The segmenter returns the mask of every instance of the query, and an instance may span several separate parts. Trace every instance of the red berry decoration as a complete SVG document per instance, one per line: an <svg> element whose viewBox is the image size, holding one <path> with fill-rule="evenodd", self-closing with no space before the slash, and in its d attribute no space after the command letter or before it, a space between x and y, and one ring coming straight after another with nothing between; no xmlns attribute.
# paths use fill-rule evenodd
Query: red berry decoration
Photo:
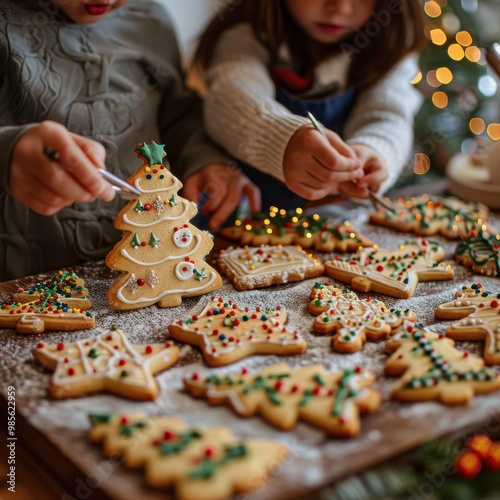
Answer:
<svg viewBox="0 0 500 500"><path fill-rule="evenodd" d="M490 450L492 445L492 441L487 435L483 434L477 434L472 437L468 440L466 444L467 448L477 454L480 458L485 459L489 456Z"/></svg>
<svg viewBox="0 0 500 500"><path fill-rule="evenodd" d="M460 476L466 479L471 479L478 475L482 467L482 462L480 457L475 453L469 450L463 452L456 457L455 461L455 465L456 473Z"/></svg>
<svg viewBox="0 0 500 500"><path fill-rule="evenodd" d="M147 211L151 211L153 207L151 204L147 203L144 206L144 210Z"/></svg>
<svg viewBox="0 0 500 500"><path fill-rule="evenodd" d="M500 470L500 442L496 442L491 444L488 456L485 459L485 463L488 468L494 470Z"/></svg>

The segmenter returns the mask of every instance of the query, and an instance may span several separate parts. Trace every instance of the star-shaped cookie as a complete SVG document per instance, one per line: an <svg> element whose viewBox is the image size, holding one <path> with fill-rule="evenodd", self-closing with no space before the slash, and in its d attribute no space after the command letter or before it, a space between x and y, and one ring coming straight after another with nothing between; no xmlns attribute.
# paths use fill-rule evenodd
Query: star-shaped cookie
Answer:
<svg viewBox="0 0 500 500"><path fill-rule="evenodd" d="M465 287L455 293L455 299L439 306L435 310L435 317L443 319L460 319L446 330L446 335L453 339L470 341L485 340L484 358L487 365L500 365L500 292L486 291L479 282Z"/></svg>
<svg viewBox="0 0 500 500"><path fill-rule="evenodd" d="M356 290L363 292L372 291L398 298L408 298L412 296L418 281L436 281L453 279L454 273L451 265L440 262L444 256L444 247L437 243L423 239L415 241L406 242L395 249L381 249L377 247L360 250L353 258L337 258L326 263L325 268L326 274L341 282L348 283Z"/></svg>
<svg viewBox="0 0 500 500"><path fill-rule="evenodd" d="M153 375L168 368L176 362L179 356L179 349L168 342L164 344L131 345L121 329L115 327L97 337L66 344L62 343L50 344L39 343L33 352L36 362L54 372L50 386L50 394L53 398L60 399L75 397L106 391L131 399L144 400L154 400L158 393L158 387Z"/></svg>
<svg viewBox="0 0 500 500"><path fill-rule="evenodd" d="M336 333L332 338L332 347L336 352L351 353L361 350L366 340L377 341L386 338L406 320L416 321L416 314L410 310L390 309L381 301L372 298L360 299L352 292L335 287L331 285L316 283L311 293L311 297L316 297L309 303L309 310L313 312L323 310L313 322L313 331L322 334ZM323 302L329 306L322 307Z"/></svg>
<svg viewBox="0 0 500 500"><path fill-rule="evenodd" d="M201 313L186 319L172 322L168 328L172 338L197 346L201 349L206 362L211 366L219 366L231 363L253 354L273 354L278 355L301 354L306 350L307 346L306 342L297 331L284 326L287 316L285 310L280 307L272 310L257 308L252 311L247 307L241 309L231 300L212 297L211 301Z"/></svg>

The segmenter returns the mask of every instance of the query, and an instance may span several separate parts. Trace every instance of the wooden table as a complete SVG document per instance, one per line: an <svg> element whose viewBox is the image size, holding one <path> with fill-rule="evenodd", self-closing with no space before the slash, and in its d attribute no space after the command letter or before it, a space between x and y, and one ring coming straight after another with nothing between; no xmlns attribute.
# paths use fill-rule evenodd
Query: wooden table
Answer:
<svg viewBox="0 0 500 500"><path fill-rule="evenodd" d="M265 307L285 306L289 314L289 324L300 330L310 345L305 355L284 357L292 365L321 362L328 368L343 368L360 364L380 375L375 385L382 393L384 400L379 412L363 418L362 431L355 439L333 440L302 422L290 432L278 431L259 418L240 419L228 407L210 407L202 400L194 400L182 391L182 377L194 371L208 371L198 351L190 346L181 346L181 359L177 365L157 377L162 392L156 402L139 403L104 394L72 400L54 401L46 398L50 374L34 363L30 350L38 342L70 342L98 334L116 323L127 332L132 343L164 341L168 336L166 328L170 321L200 312L209 299L205 296L186 299L178 308L160 309L155 306L145 310L122 312L112 311L106 304L105 293L114 276L102 263L92 263L75 269L89 287L97 326L91 331L46 333L35 337L26 337L9 330L0 330L0 381L1 385L0 418L6 420L6 390L11 384L16 390L16 434L18 447L26 449L33 457L33 463L45 471L58 497L63 490L68 496L62 498L139 498L147 500L165 497L165 492L144 488L142 473L128 470L103 458L100 449L87 443L88 414L113 411L127 412L140 409L153 414L174 414L182 416L189 424L228 425L235 435L264 437L277 439L289 445L290 457L276 473L268 485L244 498L274 499L298 497L391 458L435 437L466 428L486 429L499 423L500 392L476 397L466 406L449 407L433 402L411 404L392 401L388 397L395 380L384 376L384 343L367 343L362 351L351 355L332 353L329 338L309 333L313 318L307 311L308 294L317 279L247 292L237 292L227 281L216 295L235 300L240 305L259 303ZM404 300L372 295L383 300L389 307L410 308L418 314L419 321L441 332L451 323L435 320L433 308L452 299L453 291L478 280L491 289L500 289L498 278L477 277L463 267L455 265L456 277L452 282L438 282L418 285L414 298ZM360 229L383 247L397 246L410 236L366 224ZM239 370L243 365L255 369L284 359L273 356L255 356L215 371L222 373ZM20 285L35 283L35 277L0 284L0 300L8 301ZM461 342L458 347L480 354L483 343ZM451 261L456 242L434 237L446 247L447 257ZM24 483L19 464L18 481ZM320 255L325 261L334 255Z"/></svg>

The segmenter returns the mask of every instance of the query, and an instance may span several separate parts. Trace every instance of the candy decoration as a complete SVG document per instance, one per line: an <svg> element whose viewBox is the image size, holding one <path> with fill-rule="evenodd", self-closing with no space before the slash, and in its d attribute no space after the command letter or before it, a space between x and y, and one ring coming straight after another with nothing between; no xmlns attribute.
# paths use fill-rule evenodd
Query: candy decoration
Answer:
<svg viewBox="0 0 500 500"><path fill-rule="evenodd" d="M153 142L149 144L140 144L135 150L144 163L127 181L142 193L140 197L143 210L137 212L138 200L130 201L118 215L115 222L115 227L123 232L122 239L107 256L106 263L112 269L122 272L116 281L111 284L107 294L108 304L117 309L137 309L157 303L161 307L170 307L180 305L182 297L199 295L213 291L223 285L219 274L203 260L214 244L208 233L200 230L188 222L197 214L197 205L176 195L182 185L162 164L163 146ZM178 270L184 267L185 258L194 265L188 278ZM138 279L143 280L148 286L139 285ZM193 273L194 268L204 272Z"/></svg>

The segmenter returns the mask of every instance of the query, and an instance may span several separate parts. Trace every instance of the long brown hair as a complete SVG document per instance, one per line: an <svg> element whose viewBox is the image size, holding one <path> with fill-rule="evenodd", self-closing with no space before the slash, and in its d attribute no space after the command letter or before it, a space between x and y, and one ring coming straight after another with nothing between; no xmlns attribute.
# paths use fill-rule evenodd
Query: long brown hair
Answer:
<svg viewBox="0 0 500 500"><path fill-rule="evenodd" d="M323 59L335 53L344 52L351 60L347 85L362 89L373 85L389 72L398 62L411 52L419 52L425 43L423 15L419 0L377 0L375 9L370 20L362 27L347 38L332 46L323 46L319 60ZM193 66L203 70L209 67L215 44L219 36L226 30L239 23L249 23L256 38L267 48L272 62L276 61L280 46L284 43L288 45L294 57L307 58L310 65L318 62L318 58L313 56L307 48L311 46L307 36L289 15L282 0L231 0L209 24L201 36L193 61Z"/></svg>

